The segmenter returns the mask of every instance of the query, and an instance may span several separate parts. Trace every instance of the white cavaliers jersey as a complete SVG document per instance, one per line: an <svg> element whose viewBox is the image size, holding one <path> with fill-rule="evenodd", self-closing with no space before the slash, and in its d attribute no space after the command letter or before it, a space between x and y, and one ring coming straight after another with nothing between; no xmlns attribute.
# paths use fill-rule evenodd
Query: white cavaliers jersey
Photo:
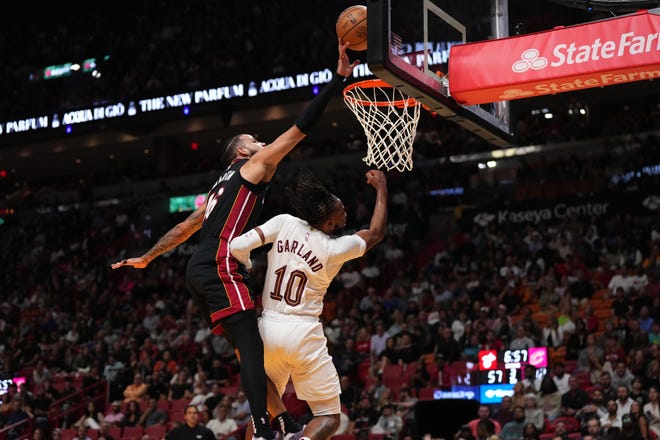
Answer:
<svg viewBox="0 0 660 440"><path fill-rule="evenodd" d="M356 235L348 235L337 238L332 238L299 218L286 214L274 217L259 227L263 232L266 243L272 243L272 248L268 253L268 267L262 294L262 302L264 311L319 317L323 308L323 298L329 285L340 269L344 262L362 256L366 248L365 240Z"/></svg>

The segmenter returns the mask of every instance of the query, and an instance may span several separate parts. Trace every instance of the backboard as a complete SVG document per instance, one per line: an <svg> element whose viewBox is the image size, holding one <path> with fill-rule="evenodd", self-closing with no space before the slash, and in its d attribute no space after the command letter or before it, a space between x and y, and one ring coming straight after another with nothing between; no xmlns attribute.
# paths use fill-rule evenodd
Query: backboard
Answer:
<svg viewBox="0 0 660 440"><path fill-rule="evenodd" d="M369 68L376 76L402 91L407 95L418 100L441 116L460 125L495 145L506 146L513 144L514 138L509 128L509 116L505 103L495 103L477 106L462 106L452 99L449 92L448 68L450 49L452 45L474 41L481 41L489 38L493 27L488 2L467 0L367 0L368 14L368 51L367 56Z"/></svg>

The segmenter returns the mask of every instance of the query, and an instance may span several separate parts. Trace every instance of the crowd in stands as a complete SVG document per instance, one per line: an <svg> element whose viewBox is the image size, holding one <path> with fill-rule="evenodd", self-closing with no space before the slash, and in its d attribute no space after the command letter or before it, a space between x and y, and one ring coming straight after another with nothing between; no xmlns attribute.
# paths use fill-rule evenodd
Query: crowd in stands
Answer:
<svg viewBox="0 0 660 440"><path fill-rule="evenodd" d="M408 227L392 228L387 239L366 257L346 265L327 294L323 318L331 351L341 377L344 418L341 432L362 436L379 433L390 439L413 435L415 401L429 397L428 389L449 387L468 362L475 362L478 351L486 348L548 346L552 362L547 375L519 386L497 417L504 440L520 439L521 424L533 423L538 435L562 432L560 418L576 418L578 429L590 431L595 413L601 431L631 418L638 427L647 424L644 440L657 434L658 419L657 393L660 377L660 227L656 211L647 216L604 216L516 226L497 225L463 228L454 222L434 241L433 206L420 189L423 174L412 173L390 179L390 222ZM25 376L28 383L19 390L12 384L1 399L0 420L5 427L26 417L46 432L81 428L101 431L114 425L146 427L157 424L168 428L181 420L179 402L193 401L212 425L244 427L246 410L233 353L225 340L208 333L184 286L185 249L157 259L145 270L109 271L108 262L153 243L134 226L142 214L138 201L126 200L119 206L24 216L2 226L0 321L1 369L7 377ZM366 223L372 196L359 173L328 171L328 185L345 200L353 228ZM87 390L75 403L65 398L97 383L107 383L108 399ZM267 213L286 210L286 202L272 190ZM288 401L302 420L308 415L304 406L290 395ZM253 276L260 281L266 262L258 253ZM580 173L585 167L574 167L563 171Z"/></svg>
<svg viewBox="0 0 660 440"><path fill-rule="evenodd" d="M546 221L521 226L492 224L482 227L455 220L441 224L432 220L441 208L457 206L456 200L442 201L427 194L432 189L469 181L454 165L436 163L390 179L390 231L386 240L363 258L345 265L327 295L323 319L332 354L341 377L343 413L339 434L400 440L415 436L415 403L436 388L448 389L483 348L547 346L552 359L546 376L531 370L500 406L482 406L454 437L466 440L492 440L495 433L505 440L585 439L590 440L654 440L660 433L660 226L657 207L647 215L621 215ZM77 437L158 437L181 420L182 404L195 403L202 421L220 437L240 439L250 411L237 374L239 367L225 339L209 334L186 290L183 277L189 250L183 248L157 259L147 269L110 271L109 262L151 245L161 231L138 228L148 208L139 194L121 199L117 205L92 207L90 180L75 185L84 207L38 213L43 204L35 192L0 227L0 378L26 377L26 385L9 384L0 399L0 429L28 419L34 438L58 439L75 429ZM35 19L32 38L49 43L31 45L11 62L0 66L0 78L16 95L0 104L2 115L29 113L36 99L46 108L73 108L112 97L216 84L238 78L247 64L258 75L277 75L290 69L324 66L336 50L333 33L336 4L316 1L302 2L296 7L313 9L319 23L310 39L301 26L279 32L280 21L262 19L289 14L281 2L251 2L250 7L224 2L205 2L201 6L163 2L133 6L146 9L155 22L146 23L138 12L91 22L104 26L92 38L64 19L58 32L44 34ZM634 174L643 167L660 163L658 140L651 135L627 146L616 145L607 153L520 164L515 184L593 180L598 190L657 188L658 175ZM597 133L580 123L521 121L519 128L528 141L564 139L567 130L577 138L658 128L657 119L638 117L658 109L648 101ZM85 57L94 46L100 57L110 53L103 80L89 87L42 81L23 87L25 67L37 59L48 65ZM338 167L322 173L330 189L342 198L350 214L349 226L356 228L368 222L373 195L356 170ZM431 160L475 140L451 124L433 130L426 125L416 141L416 157ZM349 134L339 142L292 155L293 161L365 148L360 135ZM282 193L271 189L267 216L288 209ZM285 401L302 422L310 415L289 389ZM473 178L472 193L464 197L476 202L487 183ZM0 48L12 47L21 35L6 31L0 39ZM258 253L253 272L257 282L264 276L264 255ZM180 22L205 24L194 33L185 32ZM148 174L129 171L127 180L163 177ZM247 23L266 22L257 35L249 34ZM272 185L282 187L294 177L283 172ZM195 172L209 172L213 163L191 165ZM21 437L20 426L5 434L12 439ZM629 180L615 182L612 177L634 172ZM299 48L294 59L287 47ZM140 33L121 32L129 26ZM511 194L493 192L495 199Z"/></svg>

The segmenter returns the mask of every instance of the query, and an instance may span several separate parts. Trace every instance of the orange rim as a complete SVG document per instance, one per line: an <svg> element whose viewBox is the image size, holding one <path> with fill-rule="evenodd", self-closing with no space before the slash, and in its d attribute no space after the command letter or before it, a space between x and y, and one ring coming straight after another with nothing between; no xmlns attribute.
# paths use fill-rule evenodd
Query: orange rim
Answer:
<svg viewBox="0 0 660 440"><path fill-rule="evenodd" d="M347 93L356 88L364 89L375 88L393 88L390 84L380 79L371 79L369 80L365 80L353 83L345 87L343 91L343 96L352 102L364 106L388 106L392 105L401 108L408 106L416 106L418 102L415 98L410 98L392 101L376 101L360 99L356 99L355 97Z"/></svg>

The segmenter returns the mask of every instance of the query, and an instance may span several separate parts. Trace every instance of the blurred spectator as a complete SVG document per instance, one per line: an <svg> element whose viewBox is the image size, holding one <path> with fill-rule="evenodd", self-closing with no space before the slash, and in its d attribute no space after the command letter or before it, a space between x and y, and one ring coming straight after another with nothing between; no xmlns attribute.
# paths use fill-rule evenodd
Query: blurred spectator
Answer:
<svg viewBox="0 0 660 440"><path fill-rule="evenodd" d="M186 368L182 368L171 378L169 385L169 393L168 398L169 400L188 399L192 399L193 395L193 386L188 369Z"/></svg>
<svg viewBox="0 0 660 440"><path fill-rule="evenodd" d="M78 428L82 427L89 428L97 431L100 427L100 423L103 418L103 414L98 411L96 404L92 401L88 401L85 406L83 413L79 419L73 424L73 427ZM87 432L85 429L84 433L86 436ZM79 434L80 436L80 429Z"/></svg>
<svg viewBox="0 0 660 440"><path fill-rule="evenodd" d="M509 345L509 349L514 350L527 349L537 346L533 339L529 337L527 332L525 328L520 324L516 329L516 336L514 337Z"/></svg>
<svg viewBox="0 0 660 440"><path fill-rule="evenodd" d="M379 414L373 407L371 402L368 397L363 397L350 414L349 419L350 419L348 432L354 434L359 438L366 434L367 436L371 428L379 420Z"/></svg>
<svg viewBox="0 0 660 440"><path fill-rule="evenodd" d="M637 439L644 438L641 433L639 427L636 420L629 414L624 414L621 418L621 425L619 433L619 439Z"/></svg>
<svg viewBox="0 0 660 440"><path fill-rule="evenodd" d="M239 426L247 424L250 420L251 415L249 402L245 393L243 390L239 390L236 396L236 400L232 404L230 416L234 419Z"/></svg>
<svg viewBox="0 0 660 440"><path fill-rule="evenodd" d="M76 436L72 438L74 439L72 440L92 440L90 436L88 434L89 427L85 425L80 425L79 427L78 425ZM97 428L91 428L94 429L99 429Z"/></svg>
<svg viewBox="0 0 660 440"><path fill-rule="evenodd" d="M221 388L220 382L213 381L211 387L210 394L204 402L204 406L208 409L213 412L223 399L224 395Z"/></svg>
<svg viewBox="0 0 660 440"><path fill-rule="evenodd" d="M123 426L124 424L125 414L121 410L121 402L119 401L112 402L110 411L104 415L102 420L111 425L112 426Z"/></svg>
<svg viewBox="0 0 660 440"><path fill-rule="evenodd" d="M131 400L135 400L139 401L146 397L147 397L147 390L148 388L146 383L144 383L143 376L136 373L133 379L133 383L127 385L123 392L124 400L126 402L130 402Z"/></svg>
<svg viewBox="0 0 660 440"><path fill-rule="evenodd" d="M569 386L569 390L561 396L561 403L560 416L575 417L577 413L587 405L589 398L587 392L581 389L577 377L571 376L568 382Z"/></svg>
<svg viewBox="0 0 660 440"><path fill-rule="evenodd" d="M492 420L488 419L479 420L476 426L478 435L476 437L477 440L500 440L499 435L495 434L495 430L496 426Z"/></svg>
<svg viewBox="0 0 660 440"><path fill-rule="evenodd" d="M139 403L135 400L132 400L127 403L126 409L126 413L123 422L123 426L127 426L131 427L135 426L139 426L140 422L142 418L142 414Z"/></svg>
<svg viewBox="0 0 660 440"><path fill-rule="evenodd" d="M545 415L542 409L539 408L538 401L538 396L534 393L528 393L525 395L524 412L525 416L525 420L527 423L531 423L535 425L537 429L542 430L545 422Z"/></svg>
<svg viewBox="0 0 660 440"><path fill-rule="evenodd" d="M537 370L535 366L530 364L524 365L523 374L523 380L521 381L523 384L525 392L531 392L538 393L540 389L542 378L537 377Z"/></svg>
<svg viewBox="0 0 660 440"><path fill-rule="evenodd" d="M540 406L545 416L548 420L553 421L559 414L561 406L561 396L553 376L549 373L547 373L542 380L540 388Z"/></svg>
<svg viewBox="0 0 660 440"><path fill-rule="evenodd" d="M649 401L643 407L643 413L647 416L649 424L649 429L656 437L660 436L660 404L659 399L658 388L652 385L649 389Z"/></svg>
<svg viewBox="0 0 660 440"><path fill-rule="evenodd" d="M539 440L541 431L537 428L535 424L527 422L524 427L523 430L522 435L522 439L527 440Z"/></svg>
<svg viewBox="0 0 660 440"><path fill-rule="evenodd" d="M512 402L512 406L515 407L519 406L524 408L525 401L525 397L528 392L533 392L533 390L529 390L521 380L514 385L513 392L511 396Z"/></svg>
<svg viewBox="0 0 660 440"><path fill-rule="evenodd" d="M166 424L168 420L168 416L166 412L158 408L158 402L154 397L149 397L147 407L140 417L140 419L136 425L146 427L157 425L162 425Z"/></svg>
<svg viewBox="0 0 660 440"><path fill-rule="evenodd" d="M34 418L30 408L26 405L23 404L22 399L18 398L14 398L9 404L9 407L5 414L5 425L8 426L14 425L27 420ZM9 440L14 440L20 438L26 426L22 425L14 427L7 432Z"/></svg>
<svg viewBox="0 0 660 440"><path fill-rule="evenodd" d="M224 437L229 440L237 440L236 436L225 437L227 435L237 430L238 426L235 420L229 417L229 409L223 405L219 405L213 413L214 417L205 426L211 430L217 438Z"/></svg>
<svg viewBox="0 0 660 440"><path fill-rule="evenodd" d="M501 426L505 426L505 424L513 420L514 416L512 402L512 398L509 396L504 396L501 402L499 407L491 417L498 422Z"/></svg>
<svg viewBox="0 0 660 440"><path fill-rule="evenodd" d="M651 432L649 430L649 421L645 414L642 411L642 406L638 402L634 401L631 407L630 411L628 415L631 419L632 429L637 437L641 437L642 439L647 440L652 436ZM622 426L624 431L626 428L626 422L622 416Z"/></svg>
<svg viewBox="0 0 660 440"><path fill-rule="evenodd" d="M565 364L560 361L554 363L552 370L552 379L554 382L560 395L562 395L569 391L570 387L569 382L571 375L565 372Z"/></svg>
<svg viewBox="0 0 660 440"><path fill-rule="evenodd" d="M33 382L35 386L40 386L46 381L50 379L51 375L49 370L42 359L39 359L37 362L33 371Z"/></svg>
<svg viewBox="0 0 660 440"><path fill-rule="evenodd" d="M611 383L613 388L618 388L619 386L623 386L630 390L634 376L628 368L625 360L620 360L616 362L614 370L611 376Z"/></svg>
<svg viewBox="0 0 660 440"><path fill-rule="evenodd" d="M110 433L111 427L112 429L112 424L109 423L105 421L101 421L100 428L97 435L97 440L118 440L120 439L115 439Z"/></svg>
<svg viewBox="0 0 660 440"><path fill-rule="evenodd" d="M378 322L375 327L376 329L375 333L371 335L370 348L371 355L372 361L378 359L382 351L385 350L387 340L390 336L385 330L382 322ZM369 298L366 295L365 298Z"/></svg>
<svg viewBox="0 0 660 440"><path fill-rule="evenodd" d="M606 428L605 430L601 424L600 419L595 418L591 418L587 420L587 432L585 438L596 440L606 440L607 430Z"/></svg>
<svg viewBox="0 0 660 440"><path fill-rule="evenodd" d="M399 434L403 426L403 422L400 416L394 411L394 407L390 404L387 404L382 407L380 416L373 427L371 428L370 432L374 434L383 434L385 439L390 440L395 440L399 439Z"/></svg>
<svg viewBox="0 0 660 440"><path fill-rule="evenodd" d="M47 431L42 428L35 428L32 433L32 435L31 439L34 440L45 440L48 438L46 433Z"/></svg>
<svg viewBox="0 0 660 440"><path fill-rule="evenodd" d="M213 393L209 389L207 385L205 380L201 380L197 382L197 391L191 399L189 404L197 406L198 411L202 411L205 406L205 402L211 397L213 397Z"/></svg>
<svg viewBox="0 0 660 440"><path fill-rule="evenodd" d="M213 440L216 438L213 432L208 428L200 423L199 414L197 409L194 405L190 405L185 408L183 423L179 423L175 428L168 432L165 436L165 440L187 440L193 438L203 440Z"/></svg>
<svg viewBox="0 0 660 440"><path fill-rule="evenodd" d="M617 396L617 390L612 386L611 379L611 374L607 371L603 371L600 376L600 380L599 382L600 388L604 396L605 402L607 402L610 400L616 400Z"/></svg>
<svg viewBox="0 0 660 440"><path fill-rule="evenodd" d="M554 431L555 437L559 437L563 440L567 440L569 433L567 428L565 422L561 421L557 421L554 425Z"/></svg>
<svg viewBox="0 0 660 440"><path fill-rule="evenodd" d="M617 406L617 412L620 417L624 414L628 414L633 401L629 396L629 391L627 387L623 385L619 385L617 388L617 398L616 402Z"/></svg>
<svg viewBox="0 0 660 440"><path fill-rule="evenodd" d="M479 434L478 436L477 426L480 421L490 421L492 424L494 429L493 433L499 434L502 428L498 421L491 418L491 411L489 406L483 404L479 406L477 413L477 418L473 419L467 423L472 431L473 436L480 438ZM521 406L522 411L524 416L524 408ZM514 419L516 417L514 413ZM515 412L515 406L514 409Z"/></svg>
<svg viewBox="0 0 660 440"><path fill-rule="evenodd" d="M611 428L621 428L622 424L621 417L618 412L618 408L616 400L608 400L606 407L607 411L607 415L600 419L600 424L604 430L608 430Z"/></svg>
<svg viewBox="0 0 660 440"><path fill-rule="evenodd" d="M470 427L467 425L463 425L459 430L454 436L454 440L476 440L471 431Z"/></svg>

